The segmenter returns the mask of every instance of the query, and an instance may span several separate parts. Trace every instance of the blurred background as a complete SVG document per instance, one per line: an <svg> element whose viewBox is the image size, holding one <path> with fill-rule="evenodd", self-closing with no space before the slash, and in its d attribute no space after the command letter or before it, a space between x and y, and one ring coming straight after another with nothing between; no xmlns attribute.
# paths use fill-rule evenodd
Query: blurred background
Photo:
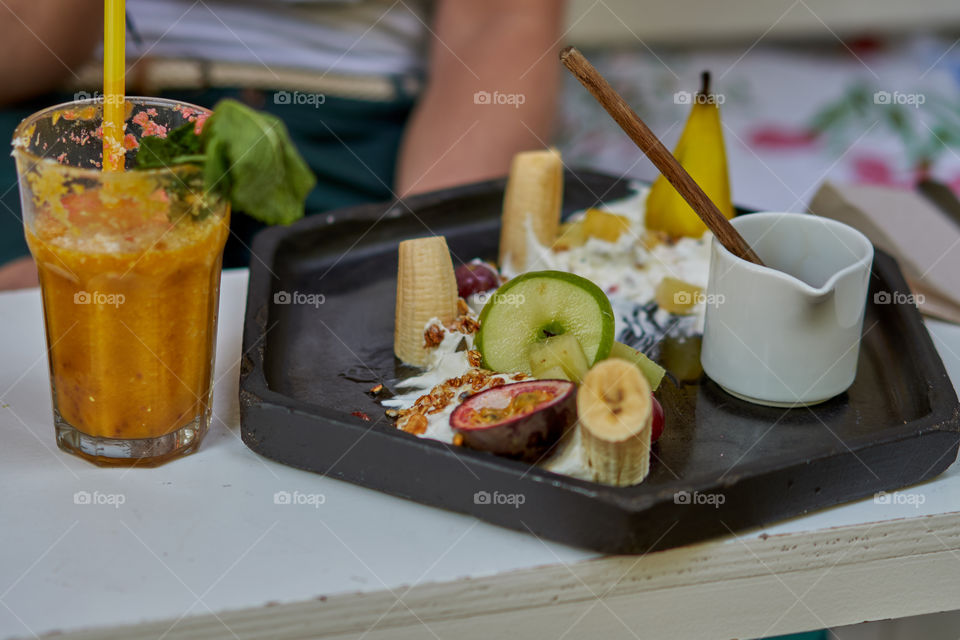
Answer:
<svg viewBox="0 0 960 640"><path fill-rule="evenodd" d="M894 1L736 0L720 3L698 0L630 2L626 0L572 0L567 19L570 40L582 47L669 147L678 139L689 106L674 104L674 93L697 91L701 70L712 71L714 90L724 98L722 108L734 201L746 207L776 210L803 210L823 180L909 187L925 176L933 177L960 191L960 4L946 0ZM559 142L569 163L650 179L655 172L574 80L565 78Z"/></svg>

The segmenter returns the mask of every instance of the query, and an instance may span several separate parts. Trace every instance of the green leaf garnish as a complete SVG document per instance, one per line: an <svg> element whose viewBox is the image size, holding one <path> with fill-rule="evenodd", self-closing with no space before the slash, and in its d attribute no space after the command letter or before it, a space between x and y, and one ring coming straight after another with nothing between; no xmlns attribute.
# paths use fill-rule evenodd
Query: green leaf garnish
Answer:
<svg viewBox="0 0 960 640"><path fill-rule="evenodd" d="M190 122L170 131L166 137L151 136L145 137L141 140L136 159L138 167L144 169L160 168L187 162L203 162L203 153L200 137L195 134L195 123Z"/></svg>
<svg viewBox="0 0 960 640"><path fill-rule="evenodd" d="M219 102L205 123L201 135L196 135L193 123L188 123L169 132L166 138L148 136L141 140L136 160L138 168L146 169L166 167L186 163L203 164L204 191L229 200L232 207L268 224L288 224L303 216L305 199L315 184L315 177L296 149L283 122L274 116L254 110L236 101L227 99Z"/></svg>

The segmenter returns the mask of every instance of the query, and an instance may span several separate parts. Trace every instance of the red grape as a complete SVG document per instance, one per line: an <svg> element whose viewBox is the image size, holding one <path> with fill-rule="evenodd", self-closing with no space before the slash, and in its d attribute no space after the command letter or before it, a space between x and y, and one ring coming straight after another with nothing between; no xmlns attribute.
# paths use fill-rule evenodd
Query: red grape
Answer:
<svg viewBox="0 0 960 640"><path fill-rule="evenodd" d="M488 264L480 261L473 261L456 268L455 275L457 282L459 297L467 298L473 294L487 291L498 288L500 284L500 279L496 270Z"/></svg>
<svg viewBox="0 0 960 640"><path fill-rule="evenodd" d="M665 423L664 411L658 400L652 396L652 425L651 444L659 439L663 431Z"/></svg>

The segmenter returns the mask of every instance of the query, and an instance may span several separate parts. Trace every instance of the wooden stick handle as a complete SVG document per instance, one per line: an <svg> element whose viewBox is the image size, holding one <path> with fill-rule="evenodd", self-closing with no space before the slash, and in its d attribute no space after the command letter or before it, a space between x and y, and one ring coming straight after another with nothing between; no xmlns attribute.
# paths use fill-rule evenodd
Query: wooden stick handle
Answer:
<svg viewBox="0 0 960 640"><path fill-rule="evenodd" d="M761 260L700 187L664 145L585 57L575 47L567 47L560 52L561 62L591 93L601 105L644 153L687 202L721 243L732 253L742 259L761 265Z"/></svg>

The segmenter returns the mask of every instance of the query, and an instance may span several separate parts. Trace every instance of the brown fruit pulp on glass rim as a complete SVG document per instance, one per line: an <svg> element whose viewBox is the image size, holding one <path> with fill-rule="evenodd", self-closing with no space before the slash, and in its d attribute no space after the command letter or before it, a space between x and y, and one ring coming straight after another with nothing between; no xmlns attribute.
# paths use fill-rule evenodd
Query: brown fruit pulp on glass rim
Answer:
<svg viewBox="0 0 960 640"><path fill-rule="evenodd" d="M188 218L173 225L163 213L145 213L136 201L127 199L105 211L94 193L74 194L77 202L64 201L68 222L46 210L38 211L32 229L27 229L27 240L38 267L41 282L54 401L62 418L81 432L96 437L127 439L155 438L177 430L205 412L209 401L216 329L222 251L228 232L228 216L210 215L198 222ZM111 240L98 248L98 234ZM125 219L131 228L124 237Z"/></svg>

